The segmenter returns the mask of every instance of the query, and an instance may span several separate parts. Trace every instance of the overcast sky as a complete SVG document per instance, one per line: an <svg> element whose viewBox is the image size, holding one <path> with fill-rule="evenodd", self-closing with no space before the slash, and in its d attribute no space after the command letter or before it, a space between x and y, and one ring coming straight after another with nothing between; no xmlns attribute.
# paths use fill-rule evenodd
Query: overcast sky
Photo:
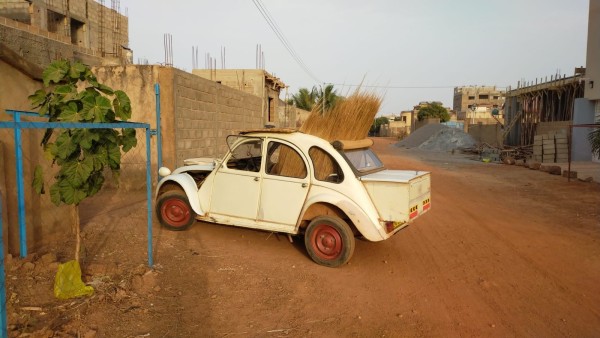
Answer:
<svg viewBox="0 0 600 338"><path fill-rule="evenodd" d="M260 0L296 53L316 79L312 78L292 57L267 23L252 0L193 1L175 0L120 0L121 12L128 12L130 46L134 52L134 62L146 58L150 64L165 63L163 37L166 32L172 34L174 66L188 71L192 69L192 47L197 45L200 69L205 67L204 56L209 52L217 61L217 68L221 68L221 48L225 47L225 68L256 68L256 45L260 44L265 55L266 70L280 78L288 85L290 95L301 88L333 82L343 95L364 79L364 84L391 88L375 90L386 95L380 114L391 114L410 109L420 101L441 101L451 108L454 86L477 85L515 86L520 79L528 81L558 73L572 75L575 67L585 66L589 0L370 0L306 0L300 1Z"/></svg>

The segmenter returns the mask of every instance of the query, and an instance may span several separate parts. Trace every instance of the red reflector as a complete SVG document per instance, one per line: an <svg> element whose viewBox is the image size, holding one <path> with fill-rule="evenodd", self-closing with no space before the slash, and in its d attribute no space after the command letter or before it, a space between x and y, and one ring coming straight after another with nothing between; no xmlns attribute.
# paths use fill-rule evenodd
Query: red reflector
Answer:
<svg viewBox="0 0 600 338"><path fill-rule="evenodd" d="M418 216L418 211L419 210L415 211L411 213L410 213L409 217L410 219L414 218Z"/></svg>
<svg viewBox="0 0 600 338"><path fill-rule="evenodd" d="M423 211L428 211L426 210L430 209L431 204L429 203L423 206Z"/></svg>

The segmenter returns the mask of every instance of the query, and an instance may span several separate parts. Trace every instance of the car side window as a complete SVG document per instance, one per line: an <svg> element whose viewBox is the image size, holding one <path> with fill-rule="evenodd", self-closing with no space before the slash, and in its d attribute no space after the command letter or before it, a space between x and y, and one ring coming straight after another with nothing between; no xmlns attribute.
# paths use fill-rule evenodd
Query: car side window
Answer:
<svg viewBox="0 0 600 338"><path fill-rule="evenodd" d="M227 168L231 169L255 172L260 172L262 153L262 140L258 139L254 139L243 143L237 146L233 151L226 164Z"/></svg>
<svg viewBox="0 0 600 338"><path fill-rule="evenodd" d="M268 145L266 162L266 173L270 175L282 176L302 179L307 176L307 169L304 161L298 152L289 146L279 142L271 141Z"/></svg>
<svg viewBox="0 0 600 338"><path fill-rule="evenodd" d="M309 155L313 163L314 169L314 175L317 180L322 181L334 183L341 183L344 179L343 171L335 159L328 153L322 149L317 147L312 147L309 151Z"/></svg>

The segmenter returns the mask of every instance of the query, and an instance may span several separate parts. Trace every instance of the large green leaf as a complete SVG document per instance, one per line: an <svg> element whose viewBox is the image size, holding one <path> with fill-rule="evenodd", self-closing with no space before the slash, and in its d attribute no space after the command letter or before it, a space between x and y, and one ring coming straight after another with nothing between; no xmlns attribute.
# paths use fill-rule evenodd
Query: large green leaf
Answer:
<svg viewBox="0 0 600 338"><path fill-rule="evenodd" d="M48 87L52 83L59 83L65 76L68 72L70 67L69 66L69 61L65 60L58 60L53 62L44 70L42 75L44 86Z"/></svg>
<svg viewBox="0 0 600 338"><path fill-rule="evenodd" d="M40 164L35 167L34 174L34 178L32 183L32 187L36 193L40 194L44 194L45 192L44 188L43 171L43 170Z"/></svg>
<svg viewBox="0 0 600 338"><path fill-rule="evenodd" d="M66 159L78 150L77 144L73 143L71 137L67 131L62 131L55 141L56 151L56 156L61 159Z"/></svg>
<svg viewBox="0 0 600 338"><path fill-rule="evenodd" d="M69 102L64 108L58 118L58 120L62 121L73 122L77 122L81 121L81 116L78 109L77 104L74 102Z"/></svg>
<svg viewBox="0 0 600 338"><path fill-rule="evenodd" d="M103 93L107 95L113 95L114 93L113 89L106 85L99 83L93 87L97 88L96 89Z"/></svg>
<svg viewBox="0 0 600 338"><path fill-rule="evenodd" d="M81 138L79 141L80 146L84 149L86 150L90 150L95 142L98 142L100 139L100 135L93 129L84 129L82 130L81 131Z"/></svg>
<svg viewBox="0 0 600 338"><path fill-rule="evenodd" d="M61 169L61 173L71 186L76 187L81 187L85 181L89 178L93 170L94 166L93 160L91 157L87 157L80 161L74 161L68 162L63 165Z"/></svg>
<svg viewBox="0 0 600 338"><path fill-rule="evenodd" d="M119 166L120 164L121 158L121 154L120 149L117 144L110 143L112 144L108 144L107 148L108 156L108 162L109 166L113 169Z"/></svg>
<svg viewBox="0 0 600 338"><path fill-rule="evenodd" d="M93 119L94 122L106 122L105 117L106 113L111 109L111 105L110 100L103 96L99 95L93 98L93 101L91 95L83 97L83 110L86 111L85 116L88 116Z"/></svg>
<svg viewBox="0 0 600 338"><path fill-rule="evenodd" d="M45 104L48 99L47 94L43 89L39 89L33 94L29 96L28 97L29 100L31 104L34 108L40 107Z"/></svg>
<svg viewBox="0 0 600 338"><path fill-rule="evenodd" d="M76 89L74 85L70 84L64 84L66 85L61 85L57 86L54 90L54 93L59 94L68 94L73 92L77 90Z"/></svg>
<svg viewBox="0 0 600 338"><path fill-rule="evenodd" d="M73 186L66 180L61 180L58 184L61 200L66 204L74 205L78 205L81 201L87 197L87 193L81 189L79 189Z"/></svg>
<svg viewBox="0 0 600 338"><path fill-rule="evenodd" d="M105 180L103 174L102 176L102 172L94 172L90 177L86 183L85 187L88 195L88 197L95 195L102 187Z"/></svg>
<svg viewBox="0 0 600 338"><path fill-rule="evenodd" d="M129 98L126 93L120 90L116 90L114 93L115 97L113 100L114 111L117 117L124 121L130 120L132 114L131 107L131 102Z"/></svg>
<svg viewBox="0 0 600 338"><path fill-rule="evenodd" d="M131 149L137 145L136 130L132 128L127 128L122 130L121 143L123 152L127 152Z"/></svg>
<svg viewBox="0 0 600 338"><path fill-rule="evenodd" d="M80 62L74 62L71 66L69 72L69 74L70 78L75 80L84 78L85 74L88 69L85 65Z"/></svg>
<svg viewBox="0 0 600 338"><path fill-rule="evenodd" d="M61 202L62 201L60 192L59 183L60 182L55 182L50 188L50 195L52 203L58 206Z"/></svg>

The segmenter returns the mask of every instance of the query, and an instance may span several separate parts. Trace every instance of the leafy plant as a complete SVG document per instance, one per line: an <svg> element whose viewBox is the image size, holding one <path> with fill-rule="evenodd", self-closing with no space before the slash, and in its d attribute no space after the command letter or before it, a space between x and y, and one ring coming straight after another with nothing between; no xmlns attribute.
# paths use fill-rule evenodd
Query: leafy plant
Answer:
<svg viewBox="0 0 600 338"><path fill-rule="evenodd" d="M381 116L375 119L374 122L371 126L369 131L369 135L375 136L379 136L380 128L381 130L381 125L388 124L389 124L389 119L386 117Z"/></svg>
<svg viewBox="0 0 600 338"><path fill-rule="evenodd" d="M600 157L600 129L598 127L588 134L588 139L591 145L592 150L592 154L598 157Z"/></svg>
<svg viewBox="0 0 600 338"><path fill-rule="evenodd" d="M450 116L447 109L440 105L441 104L433 103L419 109L417 116L418 120L421 121L428 118L440 118L440 122L446 122L450 120Z"/></svg>
<svg viewBox="0 0 600 338"><path fill-rule="evenodd" d="M55 134L54 129L47 129L42 139L41 144L47 157L60 167L49 190L51 201L57 205L63 204L73 205L76 222L77 243L75 257L78 262L80 244L78 206L85 198L95 195L102 187L105 181L104 170L107 166L112 172L114 177L118 179L121 162L121 152L127 152L137 145L135 129L127 128L118 131L107 125L107 129L61 129ZM38 90L28 98L34 108L39 108L40 115L48 117L50 122L111 123L128 120L131 116L131 102L126 93L120 90L114 90L100 83L87 66L78 62L71 63L65 59L52 62L43 73L43 82L45 89ZM35 170L32 186L36 192L41 194L45 192L42 167L38 165Z"/></svg>

